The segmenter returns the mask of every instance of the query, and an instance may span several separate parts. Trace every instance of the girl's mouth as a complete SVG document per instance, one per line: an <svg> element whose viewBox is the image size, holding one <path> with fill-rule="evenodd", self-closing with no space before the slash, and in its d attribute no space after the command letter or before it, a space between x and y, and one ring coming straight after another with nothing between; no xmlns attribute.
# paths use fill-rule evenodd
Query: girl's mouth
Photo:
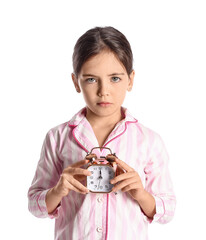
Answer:
<svg viewBox="0 0 206 240"><path fill-rule="evenodd" d="M107 107L111 105L113 103L107 102L100 102L96 104L102 107Z"/></svg>

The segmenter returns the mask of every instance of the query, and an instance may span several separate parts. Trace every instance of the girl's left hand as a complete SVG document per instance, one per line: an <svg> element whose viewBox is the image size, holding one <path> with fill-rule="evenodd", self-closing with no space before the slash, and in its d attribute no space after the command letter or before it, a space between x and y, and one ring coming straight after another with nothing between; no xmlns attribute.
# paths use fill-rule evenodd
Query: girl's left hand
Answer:
<svg viewBox="0 0 206 240"><path fill-rule="evenodd" d="M143 195L145 191L139 175L134 169L129 166L124 162L119 159L116 158L115 161L117 164L118 168L121 168L125 171L121 171L120 175L116 176L115 178L110 181L113 184L117 184L113 187L112 191L115 192L119 190L121 190L124 192L128 192L134 199L138 201Z"/></svg>

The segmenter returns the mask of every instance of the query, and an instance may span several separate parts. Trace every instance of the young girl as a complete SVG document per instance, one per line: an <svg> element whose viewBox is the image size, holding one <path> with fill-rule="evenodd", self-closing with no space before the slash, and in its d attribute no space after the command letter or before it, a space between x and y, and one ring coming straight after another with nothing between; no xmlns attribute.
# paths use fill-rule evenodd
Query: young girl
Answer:
<svg viewBox="0 0 206 240"><path fill-rule="evenodd" d="M173 218L175 206L175 198L168 169L168 156L160 136L156 133L140 124L122 105L127 91L131 91L134 79L133 58L130 44L122 33L111 27L96 27L88 31L79 38L75 46L73 56L73 70L72 79L77 92L83 94L87 106L80 110L71 120L52 129L47 133L34 179L28 193L29 203L29 209L34 216L55 218L55 240L66 240L95 240L100 239L117 240L144 240L148 239L147 228L149 223L156 221L162 223L167 223ZM89 192L83 180L92 173L86 167L89 161L85 159L86 154L94 147L104 147L109 147L117 156L115 160L118 167L124 170L110 181L114 186L111 193L106 194ZM95 154L99 157L105 153L105 149L96 149Z"/></svg>

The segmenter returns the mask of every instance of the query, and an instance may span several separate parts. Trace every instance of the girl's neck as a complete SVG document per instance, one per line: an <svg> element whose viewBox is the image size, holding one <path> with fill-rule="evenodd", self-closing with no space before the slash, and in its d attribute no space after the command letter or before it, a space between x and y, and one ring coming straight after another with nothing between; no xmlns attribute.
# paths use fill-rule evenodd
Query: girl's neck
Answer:
<svg viewBox="0 0 206 240"><path fill-rule="evenodd" d="M121 108L118 111L111 115L107 116L99 116L92 112L90 109L86 108L87 109L86 113L86 117L89 122L93 128L108 127L112 126L113 127L120 121L124 118Z"/></svg>

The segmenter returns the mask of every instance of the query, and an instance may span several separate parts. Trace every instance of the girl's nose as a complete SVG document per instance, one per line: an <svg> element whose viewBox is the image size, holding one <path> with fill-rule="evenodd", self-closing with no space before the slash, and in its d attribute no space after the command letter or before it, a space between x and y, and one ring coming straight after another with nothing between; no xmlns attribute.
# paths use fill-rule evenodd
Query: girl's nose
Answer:
<svg viewBox="0 0 206 240"><path fill-rule="evenodd" d="M109 87L107 83L101 82L98 87L98 96L102 97L103 96L108 96L109 94Z"/></svg>

